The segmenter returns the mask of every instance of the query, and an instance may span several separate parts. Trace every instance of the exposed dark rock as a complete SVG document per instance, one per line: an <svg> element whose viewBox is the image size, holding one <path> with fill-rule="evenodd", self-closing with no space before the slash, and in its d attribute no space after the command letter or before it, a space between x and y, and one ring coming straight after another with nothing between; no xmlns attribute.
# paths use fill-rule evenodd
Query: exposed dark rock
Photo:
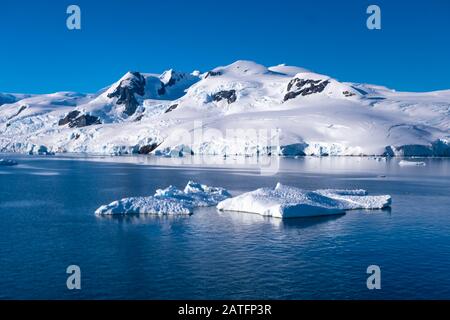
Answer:
<svg viewBox="0 0 450 320"><path fill-rule="evenodd" d="M165 85L162 81L161 84L161 88L158 89L158 94L160 95L162 95L166 94L167 90L165 89L168 87L170 87L176 84L177 80L172 76L166 84Z"/></svg>
<svg viewBox="0 0 450 320"><path fill-rule="evenodd" d="M88 114L79 115L82 113L80 111L76 110L69 112L65 117L59 120L58 124L61 126L68 124L70 128L74 128L76 127L78 128L92 125L97 124L101 124L101 122L99 118Z"/></svg>
<svg viewBox="0 0 450 320"><path fill-rule="evenodd" d="M355 93L348 91L343 91L343 95L346 97L356 96L355 95Z"/></svg>
<svg viewBox="0 0 450 320"><path fill-rule="evenodd" d="M141 115L137 116L134 120L134 122L137 122L141 121L144 116L142 113Z"/></svg>
<svg viewBox="0 0 450 320"><path fill-rule="evenodd" d="M153 151L158 147L158 144L154 143L151 143L153 144L145 145L139 148L138 153L139 154L149 154Z"/></svg>
<svg viewBox="0 0 450 320"><path fill-rule="evenodd" d="M287 93L284 98L284 101L295 98L300 95L305 96L310 95L315 93L319 93L323 91L329 83L329 80L317 80L307 79L293 78L289 83L287 87Z"/></svg>
<svg viewBox="0 0 450 320"><path fill-rule="evenodd" d="M219 71L208 71L205 77L205 79L211 76L212 77L219 76L223 74Z"/></svg>
<svg viewBox="0 0 450 320"><path fill-rule="evenodd" d="M22 112L27 109L27 106L25 105L21 105L23 106L20 106L19 110L12 116L7 119L7 120L11 120L13 118L17 116Z"/></svg>
<svg viewBox="0 0 450 320"><path fill-rule="evenodd" d="M23 111L27 109L27 106L26 105L22 105L18 111L16 115L18 115Z"/></svg>
<svg viewBox="0 0 450 320"><path fill-rule="evenodd" d="M236 101L237 98L235 90L223 90L225 91L220 91L214 94L213 95L212 97L213 101L219 102L220 101L226 99L229 104L230 104Z"/></svg>
<svg viewBox="0 0 450 320"><path fill-rule="evenodd" d="M306 85L310 85L311 86L316 85L321 82L321 80L317 80L305 79L293 78L289 83L287 87L287 91L291 91L291 90L294 85L298 88L300 89Z"/></svg>
<svg viewBox="0 0 450 320"><path fill-rule="evenodd" d="M162 95L166 94L168 86L169 87L175 86L174 85L178 82L184 79L186 75L182 73L179 73L175 71L171 70L169 70L164 73L162 77L165 78L165 76L169 74L170 76L168 80L161 81L161 86L158 90L158 95Z"/></svg>
<svg viewBox="0 0 450 320"><path fill-rule="evenodd" d="M69 123L69 127L72 128L76 127L77 128L84 127L97 124L101 124L101 122L99 118L94 116L88 115L90 114L84 114L86 115L82 115L77 118Z"/></svg>
<svg viewBox="0 0 450 320"><path fill-rule="evenodd" d="M165 112L166 113L168 113L174 110L178 107L178 104L174 104L170 106Z"/></svg>
<svg viewBox="0 0 450 320"><path fill-rule="evenodd" d="M80 112L80 111L75 110L70 112L64 117L65 118L59 120L58 125L62 126L67 124L71 122L77 118L79 116Z"/></svg>
<svg viewBox="0 0 450 320"><path fill-rule="evenodd" d="M112 93L110 93L106 96L109 98L118 98L117 103L119 105L125 105L124 113L129 116L134 114L139 104L136 98L135 94L140 96L144 96L145 92L145 88L146 82L145 78L138 72L131 72L132 77L122 80Z"/></svg>

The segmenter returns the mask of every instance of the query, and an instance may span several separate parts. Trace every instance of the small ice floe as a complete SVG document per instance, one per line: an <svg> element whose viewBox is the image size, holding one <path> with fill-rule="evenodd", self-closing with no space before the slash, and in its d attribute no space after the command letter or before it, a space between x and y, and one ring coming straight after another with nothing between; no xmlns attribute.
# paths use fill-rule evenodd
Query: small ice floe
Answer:
<svg viewBox="0 0 450 320"><path fill-rule="evenodd" d="M0 159L0 166L13 166L18 165L18 162L14 161L15 160L5 159Z"/></svg>
<svg viewBox="0 0 450 320"><path fill-rule="evenodd" d="M262 188L251 192L245 193L236 197L224 200L217 205L218 209L224 211L234 211L245 212L280 218L290 218L344 214L346 210L365 209L380 209L391 206L391 196L387 195L377 196L369 196L365 190L344 190L328 189L324 190L308 191L293 187L285 186L279 183L275 188Z"/></svg>
<svg viewBox="0 0 450 320"><path fill-rule="evenodd" d="M158 189L154 196L144 197L133 197L115 201L107 205L102 206L95 211L95 215L115 215L138 214L178 215L188 215L193 213L193 209L199 207L215 206L218 203L231 196L226 189L218 187L212 187L189 181L183 191L172 186L165 189Z"/></svg>
<svg viewBox="0 0 450 320"><path fill-rule="evenodd" d="M413 161L402 160L399 162L399 166L426 166L426 164L425 162Z"/></svg>

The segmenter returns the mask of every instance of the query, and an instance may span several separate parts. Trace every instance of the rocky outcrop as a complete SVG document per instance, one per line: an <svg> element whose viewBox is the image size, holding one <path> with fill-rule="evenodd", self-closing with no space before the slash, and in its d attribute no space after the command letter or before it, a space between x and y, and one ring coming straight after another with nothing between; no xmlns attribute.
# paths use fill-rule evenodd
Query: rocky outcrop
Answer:
<svg viewBox="0 0 450 320"><path fill-rule="evenodd" d="M101 122L99 118L88 114L84 114L80 115L82 113L79 111L75 110L70 112L62 119L57 123L61 126L68 124L70 128L77 128L84 127L97 124L101 124Z"/></svg>
<svg viewBox="0 0 450 320"><path fill-rule="evenodd" d="M138 72L130 72L128 77L120 81L119 85L112 92L107 95L108 98L117 98L117 105L125 105L124 115L130 116L134 114L139 104L137 100L135 95L144 96L145 92L145 88L146 82L145 77Z"/></svg>
<svg viewBox="0 0 450 320"><path fill-rule="evenodd" d="M227 100L228 104L230 104L236 101L237 98L235 90L222 90L224 91L220 91L212 95L212 100L216 102L222 101L223 100Z"/></svg>
<svg viewBox="0 0 450 320"><path fill-rule="evenodd" d="M205 76L205 79L209 77L213 77L222 75L223 74L219 71L208 71Z"/></svg>
<svg viewBox="0 0 450 320"><path fill-rule="evenodd" d="M170 106L165 112L166 113L168 113L174 110L178 107L178 104L174 104Z"/></svg>
<svg viewBox="0 0 450 320"><path fill-rule="evenodd" d="M183 74L179 74L172 70L168 70L162 74L160 78L161 82L161 87L158 91L158 95L165 95L167 91L167 88L173 86L185 76Z"/></svg>
<svg viewBox="0 0 450 320"><path fill-rule="evenodd" d="M88 114L85 114L80 116L71 122L69 123L69 127L72 128L77 128L84 127L92 125L101 124L101 122L99 118Z"/></svg>
<svg viewBox="0 0 450 320"><path fill-rule="evenodd" d="M284 101L296 98L298 95L305 96L317 93L320 93L326 88L330 81L328 80L323 80L319 79L315 80L311 79L307 79L293 78L289 83L287 87L287 92L284 97Z"/></svg>
<svg viewBox="0 0 450 320"><path fill-rule="evenodd" d="M348 91L343 91L343 95L346 97L348 97L355 96L356 94L352 92Z"/></svg>
<svg viewBox="0 0 450 320"><path fill-rule="evenodd" d="M158 147L158 144L154 143L152 143L152 144L141 146L138 151L138 154L149 154L153 151Z"/></svg>
<svg viewBox="0 0 450 320"><path fill-rule="evenodd" d="M76 110L69 112L64 118L59 120L58 125L61 126L65 125L75 120L80 114L80 112Z"/></svg>
<svg viewBox="0 0 450 320"><path fill-rule="evenodd" d="M25 105L21 105L23 106L20 106L19 110L12 116L7 119L10 120L17 116L29 107Z"/></svg>
<svg viewBox="0 0 450 320"><path fill-rule="evenodd" d="M163 73L160 77L161 83L161 88L158 89L158 95L162 96L166 94L168 90L168 88L172 87L179 83L183 81L187 81L191 80L192 81L193 76L183 73L177 72L173 70L168 70Z"/></svg>

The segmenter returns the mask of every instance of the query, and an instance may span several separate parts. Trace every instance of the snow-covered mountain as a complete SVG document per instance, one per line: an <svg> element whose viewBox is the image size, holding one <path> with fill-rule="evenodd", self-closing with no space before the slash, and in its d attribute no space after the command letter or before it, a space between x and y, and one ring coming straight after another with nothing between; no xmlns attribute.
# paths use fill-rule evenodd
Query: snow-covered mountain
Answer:
<svg viewBox="0 0 450 320"><path fill-rule="evenodd" d="M341 82L329 76L318 74L302 68L283 65L268 67L249 61L238 61L230 65L216 68L204 73L197 72L185 73L169 70L160 75L135 72L129 72L109 87L94 94L64 92L42 95L0 94L0 151L38 153L69 152L81 152L105 154L152 153L175 156L187 154L242 155L385 155L450 156L450 90L424 93L397 92L381 86Z"/></svg>

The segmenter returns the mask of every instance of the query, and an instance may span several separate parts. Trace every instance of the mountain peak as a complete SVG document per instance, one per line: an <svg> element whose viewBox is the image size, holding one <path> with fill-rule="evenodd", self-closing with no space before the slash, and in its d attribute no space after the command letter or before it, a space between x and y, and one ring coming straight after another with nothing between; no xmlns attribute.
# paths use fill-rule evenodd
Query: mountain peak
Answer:
<svg viewBox="0 0 450 320"><path fill-rule="evenodd" d="M227 74L250 75L264 74L268 72L267 67L252 61L244 60L238 60L233 63L226 66L220 67L213 69L214 72L222 72L223 74Z"/></svg>
<svg viewBox="0 0 450 320"><path fill-rule="evenodd" d="M137 100L135 95L144 96L145 92L146 79L141 73L137 72L127 72L119 81L117 85L111 87L111 88L107 94L107 98L117 98L117 105L125 105L124 113L129 116L133 114L139 104Z"/></svg>

